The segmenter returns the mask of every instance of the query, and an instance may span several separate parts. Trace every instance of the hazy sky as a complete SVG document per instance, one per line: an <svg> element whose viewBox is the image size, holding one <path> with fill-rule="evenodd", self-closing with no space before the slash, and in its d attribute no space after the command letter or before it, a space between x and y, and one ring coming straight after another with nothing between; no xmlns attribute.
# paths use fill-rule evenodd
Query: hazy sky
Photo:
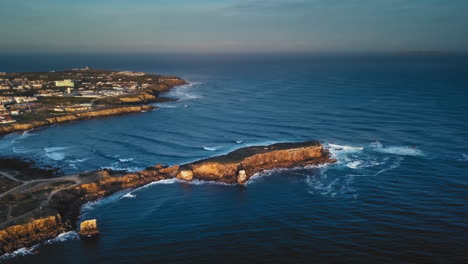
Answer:
<svg viewBox="0 0 468 264"><path fill-rule="evenodd" d="M111 0L0 0L0 52L167 52L264 52L279 51L346 52L426 50L468 51L468 0Z"/></svg>

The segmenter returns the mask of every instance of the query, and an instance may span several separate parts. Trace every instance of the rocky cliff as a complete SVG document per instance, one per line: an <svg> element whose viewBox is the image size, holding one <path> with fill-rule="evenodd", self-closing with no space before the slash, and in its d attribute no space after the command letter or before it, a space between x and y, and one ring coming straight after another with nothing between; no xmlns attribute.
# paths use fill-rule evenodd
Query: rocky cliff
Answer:
<svg viewBox="0 0 468 264"><path fill-rule="evenodd" d="M49 239L55 236L66 228L75 226L80 213L81 208L84 203L108 196L121 190L139 187L155 181L172 178L176 178L186 181L191 181L195 179L243 184L256 173L276 168L288 168L300 166L322 164L336 162L330 156L328 151L317 141L298 143L284 143L267 146L260 146L243 148L222 156L215 157L187 164L168 167L161 165L156 165L139 172L122 175L117 177L113 176L107 171L100 171L92 182L61 190L52 196L46 209L62 217L55 217L55 223L49 217L48 224L40 224L42 219L37 220L32 223L21 226L11 227L0 231L0 242L3 249L0 253L10 252L23 246L29 246L42 240ZM26 238L31 237L31 242Z"/></svg>
<svg viewBox="0 0 468 264"><path fill-rule="evenodd" d="M0 255L11 252L20 248L26 247L30 247L34 245L57 236L61 233L70 228L62 223L62 218L58 215L35 220L28 224L12 226L3 230L0 230Z"/></svg>
<svg viewBox="0 0 468 264"><path fill-rule="evenodd" d="M218 181L233 183L244 184L252 176L256 173L276 168L288 168L300 166L321 164L334 161L329 158L328 152L319 142L311 141L312 142L294 143L283 143L267 146L253 147L249 147L237 150L225 155L181 166L187 173L192 172L195 179Z"/></svg>
<svg viewBox="0 0 468 264"><path fill-rule="evenodd" d="M166 80L167 84L166 83L155 86L149 87L136 94L129 96L120 97L119 100L121 103L130 104L137 104L157 102L163 100L159 97L160 93L169 91L171 87L187 84L184 80L180 79L175 79L173 80Z"/></svg>
<svg viewBox="0 0 468 264"><path fill-rule="evenodd" d="M132 106L124 107L110 108L73 114L64 115L55 117L49 117L44 120L40 121L35 121L27 123L13 123L5 125L0 125L0 134L6 134L19 131L23 131L33 129L58 123L62 123L80 120L92 118L119 115L151 110L155 108L150 105L144 105L142 106Z"/></svg>
<svg viewBox="0 0 468 264"><path fill-rule="evenodd" d="M99 231L97 225L97 220L95 219L91 219L93 220L89 220L83 221L80 225L80 229L79 234L82 236L86 237L90 237L95 236L99 234Z"/></svg>

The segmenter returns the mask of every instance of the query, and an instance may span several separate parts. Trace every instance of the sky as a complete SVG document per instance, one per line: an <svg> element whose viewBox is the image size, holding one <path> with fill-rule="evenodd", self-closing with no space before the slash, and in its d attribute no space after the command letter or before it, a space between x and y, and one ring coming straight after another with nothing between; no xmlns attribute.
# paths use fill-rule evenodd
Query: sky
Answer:
<svg viewBox="0 0 468 264"><path fill-rule="evenodd" d="M0 53L71 52L139 52L163 53L168 52L284 52L386 52L424 50L454 52L468 52L468 0L110 0L0 0Z"/></svg>

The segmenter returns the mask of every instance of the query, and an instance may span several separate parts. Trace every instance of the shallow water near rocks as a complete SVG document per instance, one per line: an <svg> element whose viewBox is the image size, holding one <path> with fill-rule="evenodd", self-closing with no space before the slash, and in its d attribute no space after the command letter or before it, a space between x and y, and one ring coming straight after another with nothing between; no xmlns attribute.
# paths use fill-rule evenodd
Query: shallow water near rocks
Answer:
<svg viewBox="0 0 468 264"><path fill-rule="evenodd" d="M144 113L65 124L6 136L0 139L1 156L32 157L41 164L59 166L67 173L106 168L138 170L157 163L180 164L222 154L241 147L288 141L321 140L338 161L332 165L271 171L256 175L245 187L197 181L189 184L174 180L167 180L134 190L128 190L84 207L82 218L96 218L101 232L99 239L92 241L78 240L74 235L38 247L32 252L0 260L6 263L142 263L231 262L279 263L304 262L421 262L456 263L466 259L468 200L468 108L468 70L466 57L442 56L278 56L256 55L248 56L180 55L39 56L1 57L0 71L56 70L88 66L98 68L144 71L177 75L192 83L167 93L180 101L157 104L159 109Z"/></svg>

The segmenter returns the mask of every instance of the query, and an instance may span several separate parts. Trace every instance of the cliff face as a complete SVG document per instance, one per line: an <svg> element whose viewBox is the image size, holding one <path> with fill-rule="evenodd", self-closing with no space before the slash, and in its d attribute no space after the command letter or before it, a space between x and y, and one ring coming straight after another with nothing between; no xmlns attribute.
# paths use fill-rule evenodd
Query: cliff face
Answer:
<svg viewBox="0 0 468 264"><path fill-rule="evenodd" d="M99 231L97 225L97 221L96 219L92 219L92 220L83 221L80 225L80 232L79 230L80 235L87 237L89 237L94 236L99 234Z"/></svg>
<svg viewBox="0 0 468 264"><path fill-rule="evenodd" d="M137 94L136 95L121 97L119 99L122 103L131 104L149 103L158 101L161 99L158 97L160 93L169 91L172 87L187 84L184 80L180 79L176 79L172 80L166 80L164 84L162 84L144 89L144 90Z"/></svg>
<svg viewBox="0 0 468 264"><path fill-rule="evenodd" d="M10 252L24 246L29 246L57 235L66 228L74 226L79 216L81 207L84 203L108 196L121 190L135 188L145 185L152 182L176 177L186 181L196 179L243 184L254 174L266 170L277 168L286 168L335 162L330 156L327 150L318 142L305 142L301 143L293 143L277 144L269 146L249 147L237 150L228 154L180 166L166 167L162 165L156 165L139 172L131 173L117 177L112 176L106 171L99 172L94 181L90 183L80 185L57 192L52 196L46 209L58 213L62 218L53 217L46 220L40 219L26 225L13 227L0 231L0 244L3 249L0 253Z"/></svg>
<svg viewBox="0 0 468 264"><path fill-rule="evenodd" d="M229 154L222 156L191 164L185 165L183 168L193 172L193 178L207 180L223 181L223 182L243 184L252 176L256 173L276 168L285 168L334 162L329 156L328 150L323 149L323 146L315 142L306 142L298 146L291 145L289 149L287 145L277 144L265 147L252 147L238 150Z"/></svg>
<svg viewBox="0 0 468 264"><path fill-rule="evenodd" d="M146 111L154 109L154 107L149 105L145 105L141 106L134 106L114 108L105 109L93 111L79 113L60 116L47 118L42 121L36 121L28 123L14 123L0 126L0 134L6 134L18 131L22 131L37 128L54 124L58 123L62 123L92 118L119 115L137 112Z"/></svg>
<svg viewBox="0 0 468 264"><path fill-rule="evenodd" d="M65 231L68 227L63 224L60 216L58 215L35 220L28 224L12 226L3 230L0 230L0 255L11 252L20 248L26 247L30 247L34 245L57 236L61 233Z"/></svg>

